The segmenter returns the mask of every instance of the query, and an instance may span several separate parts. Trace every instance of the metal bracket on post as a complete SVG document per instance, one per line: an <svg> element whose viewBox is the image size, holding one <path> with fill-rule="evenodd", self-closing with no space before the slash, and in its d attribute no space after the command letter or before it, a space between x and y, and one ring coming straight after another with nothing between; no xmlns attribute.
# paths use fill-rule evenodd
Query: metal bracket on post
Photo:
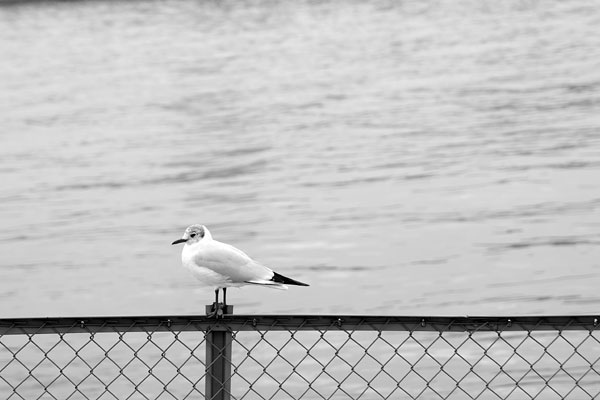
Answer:
<svg viewBox="0 0 600 400"><path fill-rule="evenodd" d="M209 400L229 400L231 392L231 368L232 346L232 330L226 325L217 322L213 325L211 325L206 334L206 360L205 393L205 398ZM231 314L233 310L233 306L227 305L227 314ZM217 310L222 312L222 307Z"/></svg>

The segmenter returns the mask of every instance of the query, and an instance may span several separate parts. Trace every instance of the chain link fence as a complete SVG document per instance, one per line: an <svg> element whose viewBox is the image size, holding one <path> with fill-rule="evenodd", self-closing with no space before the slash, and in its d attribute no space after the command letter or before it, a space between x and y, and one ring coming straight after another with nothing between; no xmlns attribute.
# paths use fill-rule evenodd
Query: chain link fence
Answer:
<svg viewBox="0 0 600 400"><path fill-rule="evenodd" d="M197 316L34 319L0 319L0 399L323 399L594 399L600 397L600 332L596 316L560 317L456 317L304 316L259 316L228 315L218 320Z"/></svg>

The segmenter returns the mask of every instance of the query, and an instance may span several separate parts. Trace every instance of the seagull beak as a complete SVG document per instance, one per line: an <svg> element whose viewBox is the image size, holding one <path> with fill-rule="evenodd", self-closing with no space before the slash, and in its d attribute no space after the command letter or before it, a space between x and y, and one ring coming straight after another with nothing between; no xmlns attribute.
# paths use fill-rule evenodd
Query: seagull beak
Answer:
<svg viewBox="0 0 600 400"><path fill-rule="evenodd" d="M171 244L173 245L181 243L187 242L187 239L181 238L176 240Z"/></svg>

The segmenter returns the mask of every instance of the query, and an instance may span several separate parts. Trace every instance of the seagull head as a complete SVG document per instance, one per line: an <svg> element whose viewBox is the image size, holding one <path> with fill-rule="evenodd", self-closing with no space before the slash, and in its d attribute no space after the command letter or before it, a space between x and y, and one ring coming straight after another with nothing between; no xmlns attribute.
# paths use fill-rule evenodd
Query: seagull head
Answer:
<svg viewBox="0 0 600 400"><path fill-rule="evenodd" d="M182 238L176 240L171 244L173 245L181 243L192 244L197 242L205 238L211 238L211 235L207 228L203 225L195 224L188 227L183 234Z"/></svg>

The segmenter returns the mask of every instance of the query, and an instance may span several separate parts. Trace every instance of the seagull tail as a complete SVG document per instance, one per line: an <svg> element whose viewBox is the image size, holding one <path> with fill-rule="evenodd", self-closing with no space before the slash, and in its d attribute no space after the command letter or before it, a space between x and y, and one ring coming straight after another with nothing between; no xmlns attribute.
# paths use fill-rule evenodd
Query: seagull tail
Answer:
<svg viewBox="0 0 600 400"><path fill-rule="evenodd" d="M308 284L289 278L279 274L275 272L272 273L274 274L271 280L271 281L282 284L296 285L299 286L309 286Z"/></svg>
<svg viewBox="0 0 600 400"><path fill-rule="evenodd" d="M283 290L287 290L288 288L287 286L281 283L272 281L273 280L252 280L248 281L244 281L249 284L253 284L262 286L273 289Z"/></svg>

